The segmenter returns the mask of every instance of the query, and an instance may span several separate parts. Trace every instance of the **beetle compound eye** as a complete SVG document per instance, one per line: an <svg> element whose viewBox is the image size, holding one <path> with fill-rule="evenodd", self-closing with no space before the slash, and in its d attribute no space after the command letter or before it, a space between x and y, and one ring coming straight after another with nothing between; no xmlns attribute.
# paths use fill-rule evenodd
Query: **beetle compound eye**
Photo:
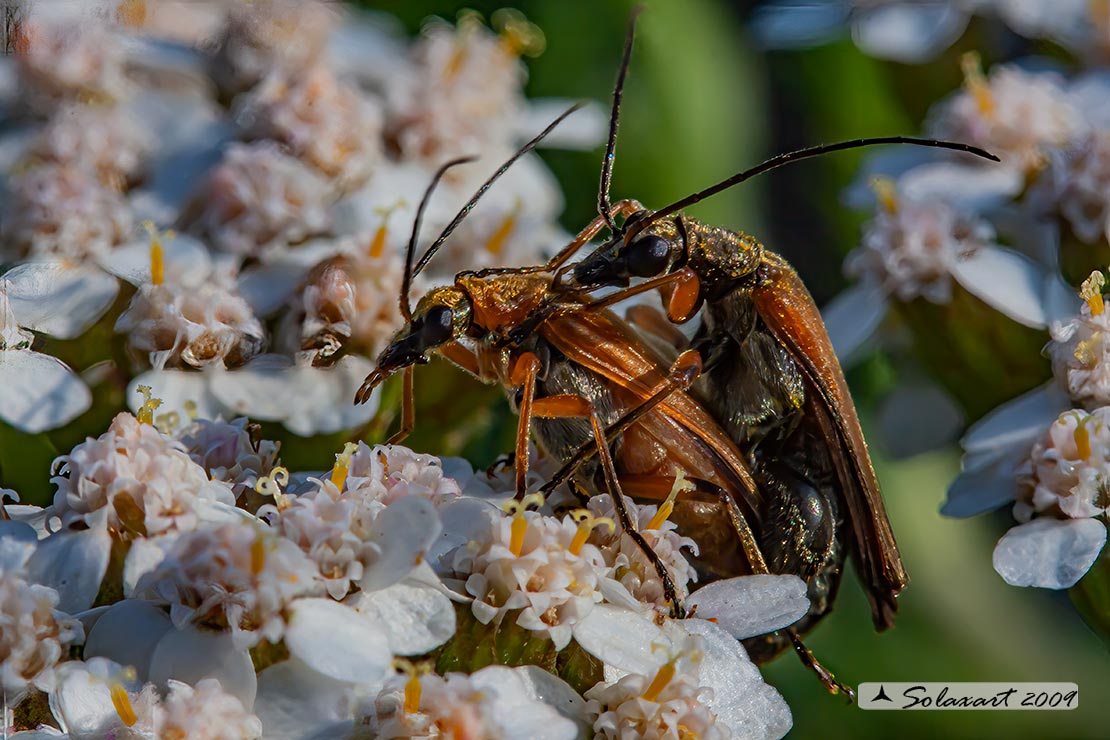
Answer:
<svg viewBox="0 0 1110 740"><path fill-rule="evenodd" d="M630 274L637 277L650 277L659 274L666 266L670 251L670 242L662 237L650 234L636 240L630 245L627 257L627 266Z"/></svg>
<svg viewBox="0 0 1110 740"><path fill-rule="evenodd" d="M450 340L453 336L453 313L450 307L444 306L437 306L430 309L424 316L424 322L421 328L421 338L425 346L431 347L440 345Z"/></svg>

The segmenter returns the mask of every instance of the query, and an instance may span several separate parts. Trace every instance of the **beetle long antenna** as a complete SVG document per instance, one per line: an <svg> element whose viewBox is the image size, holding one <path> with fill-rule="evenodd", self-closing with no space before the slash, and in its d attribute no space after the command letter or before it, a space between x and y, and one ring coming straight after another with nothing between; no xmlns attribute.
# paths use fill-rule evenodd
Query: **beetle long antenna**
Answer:
<svg viewBox="0 0 1110 740"><path fill-rule="evenodd" d="M617 229L613 217L609 195L614 163L620 111L624 87L633 47L637 18L643 9L643 5L637 5L633 9L629 20L622 57L613 93L613 100L609 125L607 143L600 179L598 197L598 209L611 233L616 233Z"/></svg>
<svg viewBox="0 0 1110 740"><path fill-rule="evenodd" d="M405 265L399 297L399 309L407 322L413 318L409 298L413 276L413 263L415 256L415 248L423 218L432 195L438 184L447 171L456 166L473 161L478 158L472 155L451 160L443 164L435 173L424 193L416 212L410 237L406 248Z"/></svg>
<svg viewBox="0 0 1110 740"><path fill-rule="evenodd" d="M857 139L810 147L777 155L749 169L736 174L716 184L681 199L635 222L624 235L627 240L651 224L760 174L793 162L839 151L885 144L902 144L962 151L995 162L1001 161L998 157L981 148L957 142L901 136L888 136Z"/></svg>
<svg viewBox="0 0 1110 740"><path fill-rule="evenodd" d="M519 158L530 151L567 117L582 107L583 103L579 102L573 105L560 115L542 131L520 148L493 173L477 190L425 252L413 270L413 276L418 275L426 266L430 260L454 230L470 212L489 189Z"/></svg>

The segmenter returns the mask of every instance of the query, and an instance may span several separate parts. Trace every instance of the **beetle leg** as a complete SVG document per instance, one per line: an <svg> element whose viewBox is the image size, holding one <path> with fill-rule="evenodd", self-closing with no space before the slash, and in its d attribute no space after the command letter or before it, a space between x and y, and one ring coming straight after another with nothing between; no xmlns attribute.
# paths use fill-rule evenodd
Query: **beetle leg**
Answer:
<svg viewBox="0 0 1110 740"><path fill-rule="evenodd" d="M678 351L690 345L690 340L669 321L662 312L652 306L641 304L637 304L628 308L625 315L626 321L636 327L671 346Z"/></svg>
<svg viewBox="0 0 1110 740"><path fill-rule="evenodd" d="M440 355L457 365L465 371L477 377L482 377L477 358L474 353L455 341L451 341L443 345L437 350Z"/></svg>
<svg viewBox="0 0 1110 740"><path fill-rule="evenodd" d="M539 272L550 272L556 270L564 264L587 243L606 227L605 217L597 216L565 247L560 251L540 269L534 271ZM612 206L612 214L627 217L633 213L645 209L641 203L633 199L623 199Z"/></svg>
<svg viewBox="0 0 1110 740"><path fill-rule="evenodd" d="M390 445L397 444L406 438L413 430L415 426L414 381L414 367L408 366L403 369L403 382L401 428L386 441Z"/></svg>
<svg viewBox="0 0 1110 740"><path fill-rule="evenodd" d="M535 399L531 413L542 418L589 418L606 485L610 493L618 519L624 532L628 534L653 565L662 582L665 597L671 605L673 618L685 617L685 610L678 597L676 589L670 574L662 560L638 530L627 507L601 421L592 403L582 396L567 394Z"/></svg>
<svg viewBox="0 0 1110 740"><path fill-rule="evenodd" d="M843 693L850 703L854 703L856 696L855 691L849 686L840 681L826 668L818 661L809 649L805 646L797 632L792 628L786 628L786 632L790 638L796 653L807 668L813 671L829 693L834 694Z"/></svg>
<svg viewBox="0 0 1110 740"><path fill-rule="evenodd" d="M664 303L669 318L676 323L682 323L690 319L701 306L700 291L700 282L695 273L686 267L645 281L636 285L612 293L585 305L585 310L599 310L613 305L633 296L656 289L664 289Z"/></svg>
<svg viewBox="0 0 1110 740"><path fill-rule="evenodd" d="M605 439L612 440L662 403L675 392L686 390L695 382L702 370L700 354L693 350L688 350L677 357L669 370L668 376L656 391L636 407L630 410L607 428L604 433ZM596 444L588 443L579 448L549 480L542 489L546 493L552 491L571 477L579 466L591 459L598 452Z"/></svg>
<svg viewBox="0 0 1110 740"><path fill-rule="evenodd" d="M523 500L527 492L528 448L531 420L533 415L536 381L541 365L539 358L531 352L524 352L516 360L509 374L509 382L513 387L520 386L523 391L518 411L518 425L514 455L515 471L515 498L519 501Z"/></svg>

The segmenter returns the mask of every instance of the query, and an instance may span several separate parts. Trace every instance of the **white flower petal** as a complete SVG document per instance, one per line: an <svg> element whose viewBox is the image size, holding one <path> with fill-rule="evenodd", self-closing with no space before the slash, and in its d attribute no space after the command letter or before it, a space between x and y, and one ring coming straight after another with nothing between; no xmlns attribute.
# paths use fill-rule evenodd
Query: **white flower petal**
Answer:
<svg viewBox="0 0 1110 740"><path fill-rule="evenodd" d="M151 571L161 563L165 556L166 551L164 545L172 535L168 535L154 539L144 537L136 539L132 542L125 559L123 574L123 591L125 598L131 598L135 587L141 577Z"/></svg>
<svg viewBox="0 0 1110 740"><path fill-rule="evenodd" d="M95 268L59 261L29 262L18 265L0 277L0 282L10 301L12 310L20 326L64 339L70 339L81 335L105 313L112 304L120 287L114 278Z"/></svg>
<svg viewBox="0 0 1110 740"><path fill-rule="evenodd" d="M99 740L105 736L104 728L119 724L119 719L110 697L108 682L87 670L80 664L74 663L59 672L59 684L51 696L51 708L54 714L64 726L68 737L74 740Z"/></svg>
<svg viewBox="0 0 1110 740"><path fill-rule="evenodd" d="M879 437L882 448L887 454L896 459L903 459L944 447L956 440L963 425L963 413L955 401L940 387L926 381L910 381L898 387L882 400L877 416L877 422L881 431Z"/></svg>
<svg viewBox="0 0 1110 740"><path fill-rule="evenodd" d="M286 358L266 354L240 369L213 376L211 387L216 399L235 413L262 420L282 421L290 431L302 436L334 432L353 428L369 421L377 411L380 395L376 389L365 405L355 405L353 398L374 364L362 356L346 355L332 368L316 368L290 365Z"/></svg>
<svg viewBox="0 0 1110 740"><path fill-rule="evenodd" d="M561 679L537 666L525 665L514 669L522 683L523 689L533 700L541 702L553 708L562 715L578 724L584 735L589 729L586 723L586 703L582 698L571 686Z"/></svg>
<svg viewBox="0 0 1110 740"><path fill-rule="evenodd" d="M954 43L965 30L968 20L968 13L953 2L935 3L892 3L867 10L853 23L853 37L857 45L867 54L904 63L918 63L927 61Z"/></svg>
<svg viewBox="0 0 1110 740"><path fill-rule="evenodd" d="M386 507L375 519L370 539L377 544L381 551L378 559L366 568L360 581L361 588L366 592L385 588L395 583L407 575L426 558L428 552L439 535L441 525L434 506L429 499L414 495L396 501Z"/></svg>
<svg viewBox="0 0 1110 740"><path fill-rule="evenodd" d="M1017 467L1028 454L1027 450L1021 451L995 458L989 464L968 469L958 475L948 489L946 500L940 511L945 516L964 518L991 511L1012 502L1020 491L1017 476Z"/></svg>
<svg viewBox="0 0 1110 740"><path fill-rule="evenodd" d="M1071 587L1086 573L1097 558L1107 539L1106 525L1095 519L1058 520L1049 518L1038 518L1013 528L1002 537L994 550L993 559L994 568L1007 583L1016 586L1028 586L1052 589L1065 589Z"/></svg>
<svg viewBox="0 0 1110 740"><path fill-rule="evenodd" d="M822 311L824 322L835 352L842 363L846 363L851 357L872 335L881 323L887 312L888 302L886 292L879 286L865 280L843 291L827 304Z"/></svg>
<svg viewBox="0 0 1110 740"><path fill-rule="evenodd" d="M1045 328L1047 319L1044 302L1045 271L1042 267L1023 255L1005 248L983 245L968 257L957 260L952 268L953 275L965 289L998 311L1017 322L1033 328Z"/></svg>
<svg viewBox="0 0 1110 740"><path fill-rule="evenodd" d="M268 740L303 740L316 737L347 737L352 727L351 704L353 700L353 690L350 683L335 680L312 669L294 656L269 667L258 674L258 692L253 711L263 723L264 737Z"/></svg>
<svg viewBox="0 0 1110 740"><path fill-rule="evenodd" d="M91 404L91 392L81 379L66 365L55 357L28 350L0 350L0 408L0 418L21 431L33 434L64 425L88 409Z"/></svg>
<svg viewBox="0 0 1110 740"><path fill-rule="evenodd" d="M121 665L133 667L136 671L138 682L148 681L151 660L158 644L173 627L169 618L163 610L148 602L128 599L117 603L101 614L89 632L85 643L84 654L86 658L105 657Z"/></svg>
<svg viewBox="0 0 1110 740"><path fill-rule="evenodd" d="M720 580L703 586L690 595L687 602L690 607L696 607L696 617L703 619L712 619L723 629L738 640L775 631L794 623L808 612L810 607L805 584L800 578L790 575L750 575Z"/></svg>
<svg viewBox="0 0 1110 740"><path fill-rule="evenodd" d="M653 645L667 647L672 643L650 617L621 608L599 603L574 626L574 639L585 650L606 664L622 671L651 675L666 659L666 654Z"/></svg>
<svg viewBox="0 0 1110 740"><path fill-rule="evenodd" d="M961 445L969 454L998 452L1019 447L1028 448L1062 412L1070 408L1070 401L1066 392L1055 383L1049 383L1014 399L997 408L971 426L961 441Z"/></svg>
<svg viewBox="0 0 1110 740"><path fill-rule="evenodd" d="M39 542L36 551L27 564L30 580L49 586L57 591L60 597L57 608L64 612L75 613L89 608L98 594L101 582L107 569L111 546L111 539L105 526L81 530L60 531Z"/></svg>
<svg viewBox="0 0 1110 740"><path fill-rule="evenodd" d="M1046 277L1043 302L1045 306L1046 320L1050 326L1054 322L1071 319L1077 315L1083 302L1079 297L1076 290L1064 280L1062 276L1057 273L1052 273Z"/></svg>
<svg viewBox="0 0 1110 740"><path fill-rule="evenodd" d="M230 633L201 630L188 626L183 629L172 629L158 642L151 659L149 680L162 688L171 679L194 685L204 678L216 678L225 691L237 697L248 710L252 707L257 692L257 679L248 650L236 648Z"/></svg>
<svg viewBox="0 0 1110 740"><path fill-rule="evenodd" d="M1019 170L989 163L976 159L974 164L954 162L945 160L922 164L907 171L897 180L899 198L916 201L940 200L965 213L981 213L1010 201L1024 188L1024 177Z"/></svg>
<svg viewBox="0 0 1110 740"><path fill-rule="evenodd" d="M219 370L201 371L179 370L150 370L136 377L128 384L127 395L128 406L136 413L145 401L136 388L143 385L150 387L153 398L161 399L162 403L155 412L155 416L176 412L184 425L190 418L190 409L199 419L214 419L225 410L211 390L211 377Z"/></svg>
<svg viewBox="0 0 1110 740"><path fill-rule="evenodd" d="M698 666L699 682L714 688L714 696L707 704L720 720L731 728L734 738L757 740L778 740L792 728L792 718L789 706L777 690L764 682L757 668L749 660L743 645L717 626L704 620L692 619L682 623L688 633L701 635L704 640L704 654Z"/></svg>
<svg viewBox="0 0 1110 740"><path fill-rule="evenodd" d="M384 630L392 652L403 656L424 654L441 645L453 636L456 626L455 610L452 601L442 593L432 587L405 582L395 584L383 589L355 594L344 603L375 620Z"/></svg>
<svg viewBox="0 0 1110 740"><path fill-rule="evenodd" d="M762 4L755 9L750 24L754 37L763 45L770 48L802 48L823 44L836 38L842 34L849 18L849 4L835 0L820 0L816 2L805 2L797 0L781 0L777 2Z"/></svg>
<svg viewBox="0 0 1110 740"><path fill-rule="evenodd" d="M238 292L247 302L255 314L260 317L268 316L284 305L305 280L305 268L301 265L285 261L274 260L267 263L255 265L243 271L239 276L237 284Z"/></svg>
<svg viewBox="0 0 1110 740"><path fill-rule="evenodd" d="M285 635L285 643L291 654L313 669L334 679L354 683L376 683L384 678L391 665L392 657L385 631L375 620L335 601L319 598L305 598L293 603Z"/></svg>
<svg viewBox="0 0 1110 740"><path fill-rule="evenodd" d="M28 561L35 551L38 539L36 530L30 525L24 522L5 519L0 521L0 575L20 570Z"/></svg>
<svg viewBox="0 0 1110 740"><path fill-rule="evenodd" d="M161 235L160 242L162 247L165 273L173 276L173 280L188 286L198 286L211 276L212 260L207 248L197 239L186 234ZM100 260L102 268L137 287L151 282L151 246L149 238L141 238L106 253Z"/></svg>
<svg viewBox="0 0 1110 740"><path fill-rule="evenodd" d="M579 728L574 720L564 717L562 713L545 703L541 703L531 694L517 669L494 665L481 669L470 675L471 685L497 695L499 712L492 718L502 731L503 737L520 738L534 738L538 740L572 740L578 736Z"/></svg>

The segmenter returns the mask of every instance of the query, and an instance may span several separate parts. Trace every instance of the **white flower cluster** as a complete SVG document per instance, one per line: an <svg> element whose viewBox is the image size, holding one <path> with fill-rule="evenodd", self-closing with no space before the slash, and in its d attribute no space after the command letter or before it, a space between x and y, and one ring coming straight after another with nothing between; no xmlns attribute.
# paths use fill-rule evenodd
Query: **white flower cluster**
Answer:
<svg viewBox="0 0 1110 740"><path fill-rule="evenodd" d="M666 519L671 508L629 506L696 618L673 619L655 568L608 516L613 502L602 496L587 508L556 516L536 493L519 503L494 504L510 494L511 478L472 473L462 462L441 460L397 446L346 445L326 474L289 473L245 419L153 425L156 399L147 399L139 417L121 413L102 436L84 441L55 463L57 493L50 507L9 506L0 522L0 686L19 730L75 737L198 738L318 737L577 738L591 727L603 737L730 737L780 738L790 727L790 712L779 693L764 682L738 640L784 627L809 611L804 582L792 576L750 576L720 581L692 592L693 571L684 554L691 545ZM482 625L519 628L520 639L559 652L573 641L605 666L584 697L560 678L536 666L490 666L474 672L435 674L428 662L411 663L400 656L425 656L460 639L464 651ZM28 727L20 708L34 692L48 694L54 729Z"/></svg>
<svg viewBox="0 0 1110 740"><path fill-rule="evenodd" d="M8 173L0 222L0 290L13 304L3 322L62 339L80 338L107 314L132 360L116 374L153 388L169 411L185 419L188 400L201 416L243 416L278 422L305 436L364 425L377 411L376 397L358 408L348 403L377 353L399 326L398 294L409 227L433 172L448 159L467 154L482 161L453 170L429 205L422 242L446 224L487 175L550 120L552 106L529 103L522 93L527 74L520 57L543 46L540 31L513 12L494 16L496 32L469 14L456 26L435 20L412 45L384 31L379 19L333 3L229 0L186 8L166 0L99 0L93 3L24 3L16 54L0 59L0 75L13 81L0 94L0 162ZM465 267L534 264L567 240L555 221L563 202L558 187L538 156L528 155L493 187L422 278L443 282ZM18 355L0 363L6 386L27 388L19 399L0 402L0 419L34 433L65 424L89 407L89 388L64 366L50 368L58 383L31 382L48 361L21 342ZM591 145L600 135L595 118L580 116L564 125L563 146ZM123 280L139 288L123 311L115 303ZM101 359L117 362L121 354L104 349Z"/></svg>

